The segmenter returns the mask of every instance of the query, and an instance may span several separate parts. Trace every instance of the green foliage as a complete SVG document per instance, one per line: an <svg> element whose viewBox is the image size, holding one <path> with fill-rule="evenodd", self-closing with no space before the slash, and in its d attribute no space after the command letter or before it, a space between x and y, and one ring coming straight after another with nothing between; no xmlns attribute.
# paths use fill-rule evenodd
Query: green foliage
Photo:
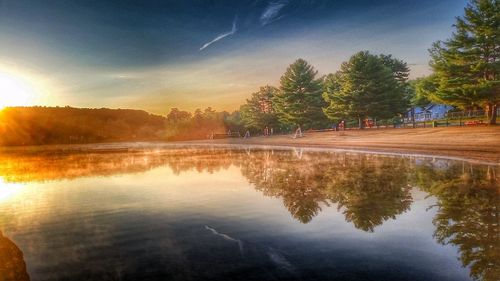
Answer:
<svg viewBox="0 0 500 281"><path fill-rule="evenodd" d="M324 113L331 121L338 122L342 119L347 118L351 115L347 107L348 97L342 92L341 79L341 72L337 72L334 74L330 74L325 78L324 85L324 90L323 97L328 106L323 108Z"/></svg>
<svg viewBox="0 0 500 281"><path fill-rule="evenodd" d="M400 86L405 86L405 84L408 80L410 70L406 62L403 61L396 58L393 58L392 55L388 55L380 54L378 57L384 65L390 69L393 74L394 78L402 85Z"/></svg>
<svg viewBox="0 0 500 281"><path fill-rule="evenodd" d="M273 100L278 117L281 122L288 125L300 125L306 128L321 127L328 123L322 111L321 108L326 105L321 95L322 91L322 80L317 78L317 70L303 59L298 59L288 67L286 71L280 80L280 90L275 96Z"/></svg>
<svg viewBox="0 0 500 281"><path fill-rule="evenodd" d="M337 73L328 75L325 82L323 97L328 106L323 109L324 112L329 119L336 121L347 118L354 118L362 120L369 117L373 118L382 119L390 118L396 115L405 112L407 106L406 91L407 68L403 62L393 59L389 56L383 56L379 57L371 54L366 51L362 51L352 56L349 61L342 64L340 69Z"/></svg>
<svg viewBox="0 0 500 281"><path fill-rule="evenodd" d="M500 83L499 79L500 61L500 1L494 0L472 0L465 9L465 16L456 18L455 31L449 40L435 42L429 51L432 59L430 64L436 74L439 86L435 96L439 101L466 109L477 106L485 107L490 113L490 123L496 123L495 116L496 108L500 102Z"/></svg>
<svg viewBox="0 0 500 281"><path fill-rule="evenodd" d="M261 87L259 91L252 94L251 98L246 100L246 104L242 105L240 109L241 115L241 119L245 127L250 129L261 130L266 126L271 127L278 127L278 122L275 110L274 109L273 99L276 95L279 90L274 87L270 86L266 85L268 86Z"/></svg>
<svg viewBox="0 0 500 281"><path fill-rule="evenodd" d="M392 55L387 55L381 54L377 57L379 57L383 64L391 70L393 76L397 81L401 92L401 98L394 100L400 103L396 103L392 106L400 109L400 114L403 114L406 109L411 106L411 100L414 94L414 92L408 80L410 72L410 70L406 62L396 58L393 58Z"/></svg>
<svg viewBox="0 0 500 281"><path fill-rule="evenodd" d="M432 102L432 101L436 100L434 96L436 93L439 85L437 83L435 74L427 77L421 78L411 81L410 85L411 84L414 90L414 95L411 100L411 104L414 106L422 107L426 106Z"/></svg>

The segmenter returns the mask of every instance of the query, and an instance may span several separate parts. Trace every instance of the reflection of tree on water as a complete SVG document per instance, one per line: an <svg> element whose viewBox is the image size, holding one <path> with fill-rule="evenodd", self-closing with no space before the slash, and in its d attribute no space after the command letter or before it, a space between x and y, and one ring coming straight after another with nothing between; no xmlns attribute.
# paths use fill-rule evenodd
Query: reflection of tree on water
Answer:
<svg viewBox="0 0 500 281"><path fill-rule="evenodd" d="M167 150L118 153L73 153L45 155L36 154L20 155L0 155L0 176L9 181L35 181L98 175L103 176L121 173L140 172L164 165L170 167L176 175L189 170L212 172L234 166L240 167L243 174L254 187L265 195L280 198L293 217L303 223L310 222L321 210L322 206L336 204L348 221L361 230L371 232L378 226L409 209L411 204L410 186L416 186L437 198L437 213L434 219L436 240L443 244L452 244L458 246L462 263L471 268L471 277L485 281L495 280L500 275L499 176L498 168L471 165L448 161L415 160L410 158L327 152L315 152L299 153L293 150L275 150L243 149L180 148Z"/></svg>
<svg viewBox="0 0 500 281"><path fill-rule="evenodd" d="M460 253L460 259L463 265L470 267L470 276L477 280L489 281L498 280L500 273L500 234L499 215L500 201L498 193L500 189L498 176L493 167L484 167L461 164L452 165L446 169L437 169L428 163L416 168L415 178L418 186L433 195L437 198L437 213L433 221L436 228L434 235L439 243L458 246Z"/></svg>
<svg viewBox="0 0 500 281"><path fill-rule="evenodd" d="M230 158L231 150L204 149L175 149L153 150L143 149L145 150L126 151L114 150L97 152L93 151L89 152L57 150L53 151L16 151L5 153L0 153L0 175L6 182L34 182L76 178L92 176L106 176L142 172L168 164L175 174L188 170L194 169L200 172L205 171L212 172L222 168L228 168L234 160Z"/></svg>
<svg viewBox="0 0 500 281"><path fill-rule="evenodd" d="M296 219L304 223L311 221L321 210L321 206L337 202L348 220L353 222L355 226L366 231L373 231L374 227L408 209L411 202L405 180L409 161L405 158L388 158L354 154L315 152L304 153L300 150L265 150L210 148L177 148L158 150L143 150L119 152L109 151L97 153L90 153L59 151L47 153L20 153L0 155L0 175L9 181L16 182L39 181L74 178L89 176L105 176L123 173L141 172L164 165L169 166L175 174L190 170L211 172L228 168L232 165L240 167L245 177L267 196L282 198L285 206Z"/></svg>
<svg viewBox="0 0 500 281"><path fill-rule="evenodd" d="M321 211L320 202L327 203L324 193L324 185L319 176L321 172L325 170L327 166L318 165L317 161L312 158L308 158L303 160L298 160L290 151L285 152L256 152L244 159L241 167L243 175L253 184L257 190L261 191L267 196L282 198L285 205L294 218L304 223L308 222Z"/></svg>
<svg viewBox="0 0 500 281"><path fill-rule="evenodd" d="M5 281L19 281L30 280L29 276L26 270L26 265L23 258L23 254L21 250L11 240L4 236L0 230L0 280Z"/></svg>
<svg viewBox="0 0 500 281"><path fill-rule="evenodd" d="M367 231L373 231L374 227L395 216L409 209L411 203L410 188L407 184L408 170L408 160L402 158L392 159L362 155L354 155L323 153L309 153L299 158L292 153L282 152L272 154L263 152L253 154L242 164L242 172L256 188L268 196L283 198L283 202L294 218L304 223L308 222L319 213L322 204L338 203L338 208L342 209L347 221L352 221L357 228Z"/></svg>
<svg viewBox="0 0 500 281"><path fill-rule="evenodd" d="M402 213L409 209L412 202L412 198L410 192L411 187L408 184L408 160L401 158L388 159L368 157L364 154L359 156L337 164L331 179L327 182L330 200L338 204L338 210L342 209L347 221L353 222L356 228L373 233L375 227L381 224L388 219L395 219L397 215Z"/></svg>

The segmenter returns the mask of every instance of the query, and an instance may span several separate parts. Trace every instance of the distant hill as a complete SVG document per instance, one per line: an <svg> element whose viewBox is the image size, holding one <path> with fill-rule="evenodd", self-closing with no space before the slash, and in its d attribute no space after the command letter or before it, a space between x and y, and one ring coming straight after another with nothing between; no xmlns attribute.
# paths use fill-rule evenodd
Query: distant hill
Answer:
<svg viewBox="0 0 500 281"><path fill-rule="evenodd" d="M163 140L166 133L166 117L156 115L140 110L102 108L98 109L63 107L9 107L0 111L0 145L29 145L52 144L85 143L97 142Z"/></svg>

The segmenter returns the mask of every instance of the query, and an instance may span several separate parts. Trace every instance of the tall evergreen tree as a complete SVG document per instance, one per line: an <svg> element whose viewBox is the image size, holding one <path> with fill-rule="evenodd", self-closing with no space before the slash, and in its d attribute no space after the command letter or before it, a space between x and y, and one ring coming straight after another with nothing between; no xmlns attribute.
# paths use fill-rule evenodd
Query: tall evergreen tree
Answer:
<svg viewBox="0 0 500 281"><path fill-rule="evenodd" d="M317 70L303 59L298 59L288 67L286 71L280 80L280 92L275 96L274 101L279 120L284 123L290 125L299 125L307 128L326 126L327 120L322 111L322 107L326 105L322 97L322 80L317 78Z"/></svg>
<svg viewBox="0 0 500 281"><path fill-rule="evenodd" d="M432 102L434 93L436 93L438 86L435 75L431 75L426 77L416 79L411 81L411 85L414 90L414 95L411 100L411 104L414 106L423 107L428 105Z"/></svg>
<svg viewBox="0 0 500 281"><path fill-rule="evenodd" d="M277 88L267 85L268 86L261 87L259 91L252 94L251 98L246 100L246 104L242 105L240 109L241 113L241 118L246 127L260 130L266 126L272 127L278 125L278 122L274 108L273 101L274 96L277 94L278 90Z"/></svg>
<svg viewBox="0 0 500 281"><path fill-rule="evenodd" d="M485 108L488 113L490 124L496 124L496 110L500 100L500 83L499 79L500 61L500 0L472 0L465 9L464 17L456 17L455 31L449 40L435 42L430 50L432 60L430 64L438 78L439 87L435 97L442 102L461 107L465 109L479 106Z"/></svg>
<svg viewBox="0 0 500 281"><path fill-rule="evenodd" d="M411 102L414 95L414 90L408 81L410 73L410 69L407 64L407 63L402 60L392 57L392 55L388 55L380 54L379 58L385 66L389 68L393 74L394 78L397 80L398 84L401 89L400 94L403 96L398 100L401 104L393 106L400 108L402 110L399 113L403 114L405 110L411 107Z"/></svg>
<svg viewBox="0 0 500 281"><path fill-rule="evenodd" d="M385 66L389 68L393 74L395 79L400 83L402 84L402 85L408 81L410 70L406 62L403 61L399 59L392 57L392 55L388 55L380 54L378 57L382 62Z"/></svg>
<svg viewBox="0 0 500 281"><path fill-rule="evenodd" d="M360 128L362 128L362 120L368 117L381 119L394 117L397 114L405 111L403 89L390 68L384 65L380 58L366 51L362 51L352 56L349 61L342 64L339 72L327 76L325 83L325 91L323 96L328 105L324 109L324 113L332 120L337 121L344 118L354 118L358 119Z"/></svg>

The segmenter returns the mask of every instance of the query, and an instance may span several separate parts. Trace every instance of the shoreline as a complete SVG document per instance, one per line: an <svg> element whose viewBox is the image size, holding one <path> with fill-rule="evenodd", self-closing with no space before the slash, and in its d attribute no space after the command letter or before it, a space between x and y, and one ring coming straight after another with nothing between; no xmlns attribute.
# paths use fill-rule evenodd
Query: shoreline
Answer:
<svg viewBox="0 0 500 281"><path fill-rule="evenodd" d="M260 136L247 139L228 139L202 140L174 142L180 144L203 144L234 145L245 145L267 147L295 147L319 149L333 149L357 152L385 154L401 154L461 160L485 164L500 165L500 127L443 127L445 128L397 129L378 129L350 130L342 132L324 132L306 133L303 138L293 139L290 135Z"/></svg>
<svg viewBox="0 0 500 281"><path fill-rule="evenodd" d="M197 146L212 146L227 148L227 147L238 148L272 149L281 150L298 149L298 148L310 151L328 151L337 152L354 153L369 154L391 156L431 158L458 161L463 161L480 165L491 165L500 166L500 161L493 162L479 158L472 158L440 154L429 154L424 152L420 152L407 150L397 150L393 151L385 150L378 150L366 148L356 148L324 146L310 146L304 145L298 146L288 145L282 145L248 144L222 143L214 143L194 142L186 145ZM172 145L183 146L187 144L183 142L179 142Z"/></svg>
<svg viewBox="0 0 500 281"><path fill-rule="evenodd" d="M247 139L239 138L204 140L176 141L171 142L159 141L136 141L75 144L56 144L33 146L0 146L0 153L19 152L27 152L34 153L52 151L59 151L92 152L101 153L123 151L133 151L137 149L150 148L157 149L163 147L186 146L192 145L201 146L223 146L286 149L301 148L315 150L336 150L345 152L411 156L418 157L430 157L453 160L465 161L479 164L500 165L500 126L496 127L457 127L406 129L378 129L350 130L342 132L324 132L306 133L303 138L293 139L290 135L258 136Z"/></svg>

